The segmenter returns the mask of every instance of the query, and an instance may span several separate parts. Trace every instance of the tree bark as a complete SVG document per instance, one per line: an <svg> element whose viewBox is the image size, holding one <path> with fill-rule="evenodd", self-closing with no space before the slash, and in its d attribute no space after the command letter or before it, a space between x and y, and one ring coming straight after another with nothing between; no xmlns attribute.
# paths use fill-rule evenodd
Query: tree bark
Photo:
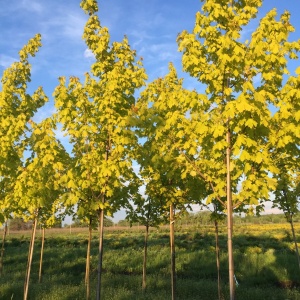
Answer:
<svg viewBox="0 0 300 300"><path fill-rule="evenodd" d="M293 238L293 239L295 246L298 263L299 269L300 271L300 262L299 251L296 238L294 227L293 221L293 217L294 216L290 215L290 222Z"/></svg>
<svg viewBox="0 0 300 300"><path fill-rule="evenodd" d="M5 247L5 243L7 232L7 227L8 229L7 222L9 221L6 220L5 224L4 222L4 229L2 243L1 251L0 266L0 277L2 277L3 273L3 267L4 259Z"/></svg>
<svg viewBox="0 0 300 300"><path fill-rule="evenodd" d="M218 222L217 220L214 221L215 227L215 237L216 247L215 245L216 253L216 263L217 267L218 285L218 298L219 300L223 300L224 298L223 294L222 293L221 279L220 270L220 256L219 239Z"/></svg>
<svg viewBox="0 0 300 300"><path fill-rule="evenodd" d="M176 278L175 269L176 271L175 264L175 249L174 222L174 206L173 202L170 206L170 240L171 258L171 286L172 296L172 300L175 300L176 298Z"/></svg>
<svg viewBox="0 0 300 300"><path fill-rule="evenodd" d="M100 209L99 218L99 245L98 264L98 273L97 292L97 298L95 299L100 300L101 298L101 281L102 269L103 251L103 233L104 215L104 210L102 209ZM103 203L104 201L104 195L103 197Z"/></svg>
<svg viewBox="0 0 300 300"><path fill-rule="evenodd" d="M99 214L99 245L98 264L98 275L97 284L96 299L99 300L101 299L101 282L102 270L103 250L103 239L104 219L104 209L100 209ZM105 161L108 161L110 146L110 137L108 136L106 148L105 157ZM102 194L102 205L104 205L105 201L105 194Z"/></svg>
<svg viewBox="0 0 300 300"><path fill-rule="evenodd" d="M142 286L142 290L145 291L146 289L146 275L147 259L147 252L148 240L149 230L149 226L148 224L144 227L146 227L144 243L144 252L143 265L143 269Z"/></svg>
<svg viewBox="0 0 300 300"><path fill-rule="evenodd" d="M227 221L228 243L228 253L229 275L229 280L230 296L230 300L234 300L235 298L235 291L234 270L233 247L232 241L232 237L233 217L232 219L233 212L232 201L231 182L230 163L231 151L230 146L231 148L231 133L229 128L229 124L228 123L228 128L226 136L227 146L226 155L227 183Z"/></svg>
<svg viewBox="0 0 300 300"><path fill-rule="evenodd" d="M45 233L45 229L43 226L42 231L42 240L41 249L40 258L39 273L39 283L41 283L42 279L42 273L43 257L44 249Z"/></svg>
<svg viewBox="0 0 300 300"><path fill-rule="evenodd" d="M285 215L288 222L290 223L293 237L294 245L295 243L296 254L298 262L299 269L300 271L300 262L299 251L297 243L296 238L293 221L293 215L291 210L289 206L289 203L287 194L286 190L283 190L284 197L286 204L286 210Z"/></svg>
<svg viewBox="0 0 300 300"><path fill-rule="evenodd" d="M90 298L90 254L91 248L92 230L92 219L90 216L89 224L89 228L88 242L87 249L86 266L85 280L86 290L86 299L89 300Z"/></svg>
<svg viewBox="0 0 300 300"><path fill-rule="evenodd" d="M27 300L30 276L32 261L34 245L36 232L37 218L36 216L35 218L32 227L32 231L30 243L28 255L28 259L26 271L24 287L24 300Z"/></svg>

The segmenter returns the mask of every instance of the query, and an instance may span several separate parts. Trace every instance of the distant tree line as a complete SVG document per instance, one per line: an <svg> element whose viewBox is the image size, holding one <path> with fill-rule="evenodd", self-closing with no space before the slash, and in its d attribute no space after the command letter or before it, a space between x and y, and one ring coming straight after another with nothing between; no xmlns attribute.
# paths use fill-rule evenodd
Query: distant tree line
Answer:
<svg viewBox="0 0 300 300"><path fill-rule="evenodd" d="M9 229L14 231L25 230L31 230L32 228L33 221L31 220L26 221L22 218L17 217L17 218L10 219L8 222L8 227ZM61 228L62 226L62 224L60 220L57 220L55 224L54 223L53 228Z"/></svg>
<svg viewBox="0 0 300 300"><path fill-rule="evenodd" d="M275 214L271 214L257 215L245 215L247 216L234 215L233 220L235 224L275 224L286 223L286 217L284 213L279 214ZM213 225L214 221L210 211L202 211L195 213L187 213L175 222L180 226L183 225L198 225L196 226L205 225ZM128 220L124 219L120 220L115 224L118 226L125 227L134 226L138 226L142 224L136 223L131 224ZM294 217L294 222L300 222L300 213L294 214L293 219ZM219 225L226 225L226 219L219 221Z"/></svg>

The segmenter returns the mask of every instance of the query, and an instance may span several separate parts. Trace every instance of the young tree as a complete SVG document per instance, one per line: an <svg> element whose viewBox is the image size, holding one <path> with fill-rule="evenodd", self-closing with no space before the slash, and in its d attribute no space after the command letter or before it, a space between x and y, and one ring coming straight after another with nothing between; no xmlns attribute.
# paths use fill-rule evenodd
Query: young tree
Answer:
<svg viewBox="0 0 300 300"><path fill-rule="evenodd" d="M14 63L4 71L1 80L2 84L0 94L0 121L1 125L0 138L0 222L5 224L17 208L17 204L14 198L14 186L19 168L22 164L22 159L25 145L23 141L26 135L28 123L35 113L47 100L42 88L40 87L31 95L27 93L27 86L30 81L31 75L31 66L29 62L29 56L35 57L41 44L41 37L38 33L34 38L30 39L26 45L19 51L19 61ZM3 266L4 246L6 231L5 229L2 243L1 266Z"/></svg>
<svg viewBox="0 0 300 300"><path fill-rule="evenodd" d="M147 268L147 259L148 243L149 231L150 227L158 227L163 221L165 213L165 210L159 198L151 196L141 195L137 195L134 199L133 203L129 203L129 205L126 210L127 214L126 219L129 220L130 224L137 223L145 226L144 251L143 259L142 276L142 290L145 291L147 284L146 278Z"/></svg>
<svg viewBox="0 0 300 300"><path fill-rule="evenodd" d="M186 190L184 181L180 177L180 170L176 170L175 166L168 162L164 161L164 157L159 158L151 155L153 155L153 153L148 152L148 157L154 158L150 166L144 166L144 173L148 172L149 180L146 185L145 194L149 203L148 209L150 209L155 202L155 208L154 213L160 212L159 213L164 219L169 221L170 227L170 242L171 266L170 270L171 278L171 287L172 299L176 299L176 264L175 241L175 208L179 214L187 208L185 206L190 200ZM146 271L144 266L143 279L143 287L146 288ZM145 242L146 243L149 227L146 227ZM144 265L146 262L144 258Z"/></svg>
<svg viewBox="0 0 300 300"><path fill-rule="evenodd" d="M172 299L176 298L175 265L174 223L175 221L174 211L185 209L185 206L192 203L193 201L201 199L206 191L205 187L198 181L197 192L196 189L194 174L188 174L178 161L181 151L181 145L186 142L190 143L186 130L186 114L189 114L189 103L199 99L197 93L188 91L182 87L183 81L178 78L174 67L171 63L169 66L169 72L164 78L160 78L149 84L138 100L137 107L139 133L140 137L146 139L142 146L144 155L139 155L137 161L141 166L141 170L142 177L149 178L149 182L146 185L146 195L152 198L156 198L160 199L162 207L169 210L170 230L171 264L171 273Z"/></svg>
<svg viewBox="0 0 300 300"><path fill-rule="evenodd" d="M272 174L278 183L274 194L273 207L277 207L283 211L287 220L290 224L298 261L299 269L300 271L300 260L298 247L294 228L293 215L299 211L298 206L299 202L300 180L299 158L300 154L299 144L300 140L299 126L300 116L300 91L300 68L297 68L295 76L290 76L281 91L281 95L278 99L277 105L278 109L274 115L272 125L274 128L274 135L271 140L272 144L270 151L272 152L273 159L279 171L277 174Z"/></svg>
<svg viewBox="0 0 300 300"><path fill-rule="evenodd" d="M179 50L183 52L182 62L184 70L197 79L207 87L205 93L209 103L207 107L199 111L197 105L191 107L191 125L197 137L199 152L195 151L197 163L190 170L197 170L211 187L212 192L207 201L217 199L226 206L227 216L230 300L235 299L235 288L232 237L233 230L232 217L233 208L245 204L258 204L258 199L267 199L269 191L275 188L276 180L270 178L269 172L276 173L278 169L274 166L269 150L270 137L273 133L269 125L271 121L270 103L276 106L284 75L288 74L287 65L288 57L295 58L295 51L299 51L299 43L287 41L289 34L293 29L289 22L289 13L285 12L277 22L275 9L269 12L260 22L259 26L253 33L250 40L244 41L241 37L242 29L248 24L251 19L255 18L262 1L256 0L235 1L231 0L204 0L201 11L197 13L194 30L191 34L184 30L178 37ZM191 147L187 144L184 148L186 152L191 151Z"/></svg>
<svg viewBox="0 0 300 300"><path fill-rule="evenodd" d="M88 47L95 56L95 62L91 67L91 75L87 73L83 85L78 78L71 77L67 86L64 78L60 78L60 83L55 92L55 102L58 112L58 119L69 136L73 149L74 163L72 168L64 179L73 197L70 197L70 201L81 206L80 198L84 200L85 204L84 209L88 208L88 212L99 212L99 251L97 297L100 300L103 246L103 229L104 211L113 212L123 205L137 190L137 186L132 183L138 179L132 167L132 150L138 139L131 128L133 125L131 116L135 102L134 92L145 84L146 75L140 61L136 60L136 53L131 49L126 37L120 42L114 42L110 44L108 29L101 26L96 13L98 9L97 1L81 1L81 6L90 16L84 29L83 37Z"/></svg>
<svg viewBox="0 0 300 300"><path fill-rule="evenodd" d="M28 139L28 150L31 156L26 159L24 166L20 168L14 189L14 196L18 204L18 210L14 212L17 215L22 215L25 219L33 221L32 232L28 257L28 262L25 279L24 288L24 299L27 299L29 284L32 258L35 238L36 228L39 218L44 225L53 224L56 218L56 214L60 207L60 197L62 190L60 183L60 179L63 174L69 157L61 143L56 139L54 130L56 125L53 119L49 118L37 124L31 121L32 133Z"/></svg>

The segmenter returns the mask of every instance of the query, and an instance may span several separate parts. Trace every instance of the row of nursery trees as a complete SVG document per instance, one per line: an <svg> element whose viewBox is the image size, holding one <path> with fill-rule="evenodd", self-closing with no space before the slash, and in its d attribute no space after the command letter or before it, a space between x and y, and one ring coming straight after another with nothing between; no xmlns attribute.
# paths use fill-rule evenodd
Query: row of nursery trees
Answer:
<svg viewBox="0 0 300 300"><path fill-rule="evenodd" d="M32 94L27 94L27 86L31 76L30 56L35 56L41 44L41 37L38 33L19 53L21 59L3 72L0 96L0 194L0 216L3 223L12 217L22 217L26 220L34 220L24 290L24 299L27 299L31 264L37 221L45 228L67 214L72 214L89 225L86 283L87 297L90 298L89 267L92 227L99 224L99 255L97 297L100 300L103 246L103 221L105 215L111 215L122 207L131 221L143 223L146 227L146 243L148 228L161 222L161 218L169 218L172 265L172 299L175 299L175 262L174 229L175 215L191 204L212 205L217 226L217 215L227 215L230 300L235 298L234 264L232 239L233 231L232 212L263 211L263 202L269 200L271 191L274 195L273 206L282 209L291 223L299 198L299 143L300 67L291 74L287 67L289 60L298 59L297 53L300 49L300 41L289 41L289 34L295 30L289 20L291 15L286 11L278 18L274 8L261 21L249 40L245 41L241 37L244 27L255 17L263 0L204 0L201 9L196 15L195 26L192 32L183 31L176 39L182 55L183 70L202 83L206 91L186 90L182 79L178 78L175 67L170 63L169 72L165 77L149 82L141 60L130 46L126 37L120 42L111 42L108 29L101 26L97 13L98 8L96 0L83 0L80 5L89 16L82 37L96 58L83 82L77 77L61 78L53 94L56 110L55 114L39 123L33 121L34 114L49 100L40 87ZM73 152L68 153L55 134L58 123L69 138ZM143 288L147 285L144 273Z"/></svg>

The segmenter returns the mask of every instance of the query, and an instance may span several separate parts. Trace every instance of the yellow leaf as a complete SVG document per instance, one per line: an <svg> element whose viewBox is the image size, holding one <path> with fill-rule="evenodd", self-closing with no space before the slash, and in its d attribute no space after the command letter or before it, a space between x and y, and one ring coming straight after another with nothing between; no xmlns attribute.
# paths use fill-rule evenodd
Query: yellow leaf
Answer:
<svg viewBox="0 0 300 300"><path fill-rule="evenodd" d="M190 173L191 176L195 177L197 175L196 171L192 170Z"/></svg>

